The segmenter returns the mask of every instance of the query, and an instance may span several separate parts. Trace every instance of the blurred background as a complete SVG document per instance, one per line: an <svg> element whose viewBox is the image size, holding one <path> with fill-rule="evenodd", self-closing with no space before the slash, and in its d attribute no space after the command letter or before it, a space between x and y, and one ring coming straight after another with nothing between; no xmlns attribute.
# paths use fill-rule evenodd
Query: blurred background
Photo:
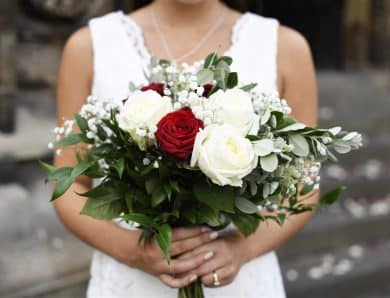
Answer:
<svg viewBox="0 0 390 298"><path fill-rule="evenodd" d="M322 171L322 187L325 191L335 184L348 185L348 190L337 204L327 209L322 209L306 228L278 251L289 298L307 297L368 298L390 297L390 180L390 0L262 0L256 1L230 1L242 10L250 10L266 16L276 17L284 24L299 30L310 42L317 66L320 95L320 126L331 127L334 123L341 124L348 130L358 130L364 133L365 148L344 158L341 164L325 166ZM84 297L91 250L63 228L49 203L49 188L43 184L43 176L37 165L36 159L51 160L51 153L46 144L52 139L51 129L55 126L55 100L56 74L63 44L72 31L86 24L91 17L120 9L131 12L143 1L97 0L25 0L21 1L0 1L0 297Z"/></svg>

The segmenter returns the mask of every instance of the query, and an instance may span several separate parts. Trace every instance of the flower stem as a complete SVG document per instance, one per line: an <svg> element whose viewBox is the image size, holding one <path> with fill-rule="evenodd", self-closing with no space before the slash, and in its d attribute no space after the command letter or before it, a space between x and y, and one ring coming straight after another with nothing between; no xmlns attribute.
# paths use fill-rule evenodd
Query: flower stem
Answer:
<svg viewBox="0 0 390 298"><path fill-rule="evenodd" d="M183 288L180 288L178 294L178 298L205 298L203 291L202 285L200 281L201 280L196 280L195 282Z"/></svg>

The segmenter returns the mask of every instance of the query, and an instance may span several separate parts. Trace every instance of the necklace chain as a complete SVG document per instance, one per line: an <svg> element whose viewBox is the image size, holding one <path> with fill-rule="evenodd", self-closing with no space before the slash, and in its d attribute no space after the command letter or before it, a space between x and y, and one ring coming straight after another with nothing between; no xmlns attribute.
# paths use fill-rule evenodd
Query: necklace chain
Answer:
<svg viewBox="0 0 390 298"><path fill-rule="evenodd" d="M196 53L205 43L216 31L222 24L226 17L227 13L227 9L224 9L224 11L219 17L213 26L206 33L200 41L190 50L188 52L177 58L174 58L174 56L165 35L164 34L161 29L161 26L157 18L153 7L151 11L151 16L153 24L166 53L171 61L178 62L182 61Z"/></svg>

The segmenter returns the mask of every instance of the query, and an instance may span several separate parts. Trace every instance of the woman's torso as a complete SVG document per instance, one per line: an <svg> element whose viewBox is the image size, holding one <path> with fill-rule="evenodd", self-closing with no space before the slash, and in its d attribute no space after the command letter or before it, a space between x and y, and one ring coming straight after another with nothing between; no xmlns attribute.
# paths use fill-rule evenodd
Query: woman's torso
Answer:
<svg viewBox="0 0 390 298"><path fill-rule="evenodd" d="M121 12L116 12L91 20L90 25L94 54L94 66L92 94L100 98L122 99L128 97L130 80L137 85L145 83L144 73L147 69L151 56L145 45L141 28L132 19ZM233 58L232 70L238 72L241 85L257 81L261 90L270 91L277 91L277 42L278 22L273 19L266 18L250 13L245 13L236 22L232 29L231 45L225 53ZM129 268L97 250L94 255L91 267L91 279L88 291L88 298L124 298L132 297L139 298L154 297L165 298L176 297L177 290L168 288L156 278L136 269ZM224 287L212 289L205 289L206 297L223 298L227 297L260 298L280 298L285 297L279 267L275 253L271 252L255 259L244 265L233 283Z"/></svg>

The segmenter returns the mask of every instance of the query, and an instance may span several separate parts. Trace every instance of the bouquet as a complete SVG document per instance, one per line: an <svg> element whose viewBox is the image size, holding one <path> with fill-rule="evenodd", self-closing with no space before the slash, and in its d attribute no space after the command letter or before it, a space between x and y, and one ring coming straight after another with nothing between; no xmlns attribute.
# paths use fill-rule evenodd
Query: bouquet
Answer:
<svg viewBox="0 0 390 298"><path fill-rule="evenodd" d="M345 154L362 146L361 135L356 132L347 132L338 127L327 129L308 127L289 116L291 110L286 101L279 98L278 94L262 92L256 83L238 87L238 74L230 70L232 58L211 53L202 63L193 66L183 65L181 69L167 60L152 60L150 73L146 75L149 84L145 86L130 85L130 96L125 100L104 99L91 96L73 120L65 120L64 126L55 128L57 153L61 153L61 147L82 143L77 153L77 166L57 168L42 162L42 167L47 173L46 181L56 181L51 200L59 198L70 187L77 177L84 175L93 178L100 178L100 182L89 191L79 195L89 198L80 213L102 220L118 219L128 222L136 223L143 232L141 237L144 242L154 238L169 263L172 227L180 226L205 225L214 229L221 229L232 223L244 236L254 233L261 222L273 220L282 225L288 216L312 210L316 205L306 203L299 197L319 188L319 171L321 162L328 160L337 162L334 152ZM200 280L178 291L180 297L204 297ZM321 197L320 203L333 203L344 188L337 187Z"/></svg>

